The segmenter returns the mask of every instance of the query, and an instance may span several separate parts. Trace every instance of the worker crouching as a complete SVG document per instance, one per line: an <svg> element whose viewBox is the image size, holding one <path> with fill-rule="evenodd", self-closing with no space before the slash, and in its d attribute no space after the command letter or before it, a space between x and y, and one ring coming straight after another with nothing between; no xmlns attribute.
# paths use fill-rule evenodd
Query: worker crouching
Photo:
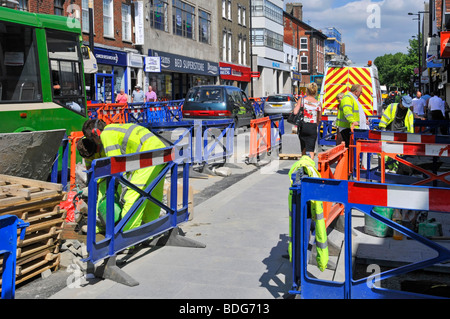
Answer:
<svg viewBox="0 0 450 319"><path fill-rule="evenodd" d="M165 144L156 136L146 128L142 126L134 124L111 124L107 125L103 120L87 120L83 126L83 131L84 137L78 142L77 147L80 154L85 160L87 169L89 169L93 160L98 158L124 155L154 150L164 148ZM117 185L115 200L115 222L124 217L136 201L140 198L140 194L134 190L123 185ZM123 229L125 231L138 227L143 223L147 223L159 218L160 210L159 206L149 201L145 201L135 212ZM143 190L159 175L165 164L152 166L125 173L124 176L130 183ZM106 207L106 179L98 180L97 222L97 232L101 232L104 227L104 223ZM157 200L162 201L163 196L164 178L162 178L150 195Z"/></svg>

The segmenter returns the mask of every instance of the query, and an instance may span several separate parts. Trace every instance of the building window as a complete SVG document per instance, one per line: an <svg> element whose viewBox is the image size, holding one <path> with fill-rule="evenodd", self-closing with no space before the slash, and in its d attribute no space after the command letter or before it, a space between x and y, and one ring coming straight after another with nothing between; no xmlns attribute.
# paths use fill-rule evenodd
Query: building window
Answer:
<svg viewBox="0 0 450 319"><path fill-rule="evenodd" d="M103 0L103 22L104 36L109 37L114 37L114 31L113 10L113 0Z"/></svg>
<svg viewBox="0 0 450 319"><path fill-rule="evenodd" d="M173 19L173 30L174 34L187 38L194 39L194 31L195 11L194 7L181 1L177 0L173 0L173 12L174 10Z"/></svg>
<svg viewBox="0 0 450 319"><path fill-rule="evenodd" d="M222 61L226 61L227 59L227 31L225 30L223 30L222 37Z"/></svg>
<svg viewBox="0 0 450 319"><path fill-rule="evenodd" d="M230 31L228 34L228 46L227 50L228 54L227 59L228 57L227 61L229 62L232 62L232 34Z"/></svg>
<svg viewBox="0 0 450 319"><path fill-rule="evenodd" d="M238 42L238 64L242 64L242 46L243 44L242 39L242 35L239 35Z"/></svg>
<svg viewBox="0 0 450 319"><path fill-rule="evenodd" d="M244 26L246 26L246 8L242 7L241 8L241 24Z"/></svg>
<svg viewBox="0 0 450 319"><path fill-rule="evenodd" d="M301 38L300 41L300 50L303 51L307 51L308 49L308 38Z"/></svg>
<svg viewBox="0 0 450 319"><path fill-rule="evenodd" d="M64 0L55 0L54 3L54 14L56 15L63 16L64 14L64 10L63 6L64 4Z"/></svg>
<svg viewBox="0 0 450 319"><path fill-rule="evenodd" d="M85 32L89 32L89 0L82 0L82 31Z"/></svg>
<svg viewBox="0 0 450 319"><path fill-rule="evenodd" d="M300 61L300 71L304 72L308 72L308 56L301 56Z"/></svg>
<svg viewBox="0 0 450 319"><path fill-rule="evenodd" d="M269 1L265 0L253 0L251 1L252 11L252 16L262 16L267 18L279 24L283 25L283 9L274 4Z"/></svg>
<svg viewBox="0 0 450 319"><path fill-rule="evenodd" d="M28 11L28 0L18 0L19 3L17 9L21 11Z"/></svg>
<svg viewBox="0 0 450 319"><path fill-rule="evenodd" d="M150 8L150 23L151 27L164 31L168 32L168 2L164 0L153 0L153 4Z"/></svg>
<svg viewBox="0 0 450 319"><path fill-rule="evenodd" d="M251 42L252 40L252 45L259 46L266 46L274 49L279 51L283 51L283 35L279 34L267 29L252 29L252 35Z"/></svg>
<svg viewBox="0 0 450 319"><path fill-rule="evenodd" d="M228 10L227 14L228 20L230 20L231 22L232 18L232 1L230 0L228 0Z"/></svg>
<svg viewBox="0 0 450 319"><path fill-rule="evenodd" d="M210 35L211 29L211 15L208 13L199 9L199 41L205 43L210 44L211 34Z"/></svg>
<svg viewBox="0 0 450 319"><path fill-rule="evenodd" d="M122 4L122 39L125 41L131 41L131 7L130 5Z"/></svg>
<svg viewBox="0 0 450 319"><path fill-rule="evenodd" d="M247 64L247 59L246 61L247 55L247 40L244 36L243 40L242 57L242 64L245 65Z"/></svg>
<svg viewBox="0 0 450 319"><path fill-rule="evenodd" d="M226 18L227 17L226 10L227 0L222 0L222 18Z"/></svg>

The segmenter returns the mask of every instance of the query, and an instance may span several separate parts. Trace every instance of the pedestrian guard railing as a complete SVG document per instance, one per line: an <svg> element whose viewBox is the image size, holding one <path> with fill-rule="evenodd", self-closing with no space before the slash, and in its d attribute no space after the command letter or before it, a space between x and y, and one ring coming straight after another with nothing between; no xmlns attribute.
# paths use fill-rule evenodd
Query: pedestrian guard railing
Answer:
<svg viewBox="0 0 450 319"><path fill-rule="evenodd" d="M92 103L88 104L88 115L90 119L100 119L104 120L106 124L117 123L117 124L132 123L143 123L145 124L157 122L174 122L182 120L182 107L184 103L184 100L174 100L172 101L164 101L140 103Z"/></svg>
<svg viewBox="0 0 450 319"><path fill-rule="evenodd" d="M270 154L274 151L281 150L282 144L282 135L284 135L284 121L282 115L275 115L262 118L253 119L250 123L250 146L249 153L245 160L246 164L258 162L261 156L265 154Z"/></svg>
<svg viewBox="0 0 450 319"><path fill-rule="evenodd" d="M16 263L18 234L19 232L20 239L24 240L26 228L31 224L25 222L14 215L2 215L0 218L0 256L3 262L1 265L1 299L14 299L15 295L16 269Z"/></svg>
<svg viewBox="0 0 450 319"><path fill-rule="evenodd" d="M89 255L85 261L95 264L102 260L107 260L107 270L114 269L113 273L104 271L100 276L131 286L138 284L137 282L122 272L115 264L115 257L120 251L149 239L176 229L182 223L186 222L189 218L188 203L189 173L190 155L184 153L183 145L173 145L173 146L151 151L104 158L94 160L88 174L89 178L88 191L88 217L87 240L86 244ZM115 197L117 183L137 192L139 196L125 216L115 223ZM160 217L155 220L145 223L138 227L124 231L125 227L134 214L147 203L152 203L161 208ZM96 233L98 190L98 181L105 181L107 186L106 195L106 213L104 235L104 239L97 240ZM132 184L127 178L126 174L141 169L163 164L163 167L158 175L144 187ZM161 198L157 198L152 195L152 191L166 179L170 180L170 202L166 202ZM178 203L178 185L182 186L182 202ZM182 181L179 185L178 177L180 168L182 171Z"/></svg>
<svg viewBox="0 0 450 319"><path fill-rule="evenodd" d="M365 178L368 180L378 180L385 184L387 176L388 181L402 184L425 185L432 183L432 186L448 186L450 183L446 178L450 173L447 172L439 175L437 161L439 157L449 157L449 152L450 136L441 135L432 135L412 133L404 133L380 131L367 131L355 130L354 135L356 140L355 153L355 163L356 179L360 181L361 175L361 154L368 154L365 172L366 172ZM422 176L416 174L412 176L401 175L392 173L386 173L386 164L388 158L403 164L422 174ZM432 157L432 163L431 168L426 167L415 164L407 158L416 158L419 156ZM377 154L379 164L373 168L371 166L371 160L372 154Z"/></svg>
<svg viewBox="0 0 450 319"><path fill-rule="evenodd" d="M450 251L441 245L375 212L373 207L387 207L400 209L433 211L438 213L449 214L450 210L450 189L418 186L384 184L313 178L306 177L290 188L293 192L293 226L292 233L293 255L292 263L293 267L293 282L291 294L299 294L304 299L370 299L393 298L437 298L439 297L410 292L381 288L380 282L391 277L400 276L416 270L421 270L434 265L446 262L450 259ZM352 243L352 213L354 209L364 213L408 237L427 247L434 251L433 257L422 260L417 260L404 266L373 274L365 278L357 279L354 275ZM344 237L344 249L345 277L343 281L333 281L314 278L308 273L307 268L310 253L308 246L310 239L314 238L313 223L309 218L308 203L313 200L341 203L344 207L345 224Z"/></svg>
<svg viewBox="0 0 450 319"><path fill-rule="evenodd" d="M349 174L348 150L345 146L345 142L329 150L318 154L318 164L317 168L321 177L327 179L348 180ZM323 202L323 212L326 226L328 227L335 219L343 214L343 205L339 203Z"/></svg>

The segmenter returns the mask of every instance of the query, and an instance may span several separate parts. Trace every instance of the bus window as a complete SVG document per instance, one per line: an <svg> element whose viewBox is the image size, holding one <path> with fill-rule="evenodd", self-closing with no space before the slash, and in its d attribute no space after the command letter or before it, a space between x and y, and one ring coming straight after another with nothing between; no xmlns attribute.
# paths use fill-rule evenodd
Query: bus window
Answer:
<svg viewBox="0 0 450 319"><path fill-rule="evenodd" d="M42 102L42 92L40 82L40 77L35 34L34 29L31 27L2 22L0 22L0 103L19 102Z"/></svg>
<svg viewBox="0 0 450 319"><path fill-rule="evenodd" d="M52 84L53 100L56 103L72 110L84 116L85 116L85 99L83 87L81 64L81 54L78 40L78 35L54 30L47 30L46 33Z"/></svg>

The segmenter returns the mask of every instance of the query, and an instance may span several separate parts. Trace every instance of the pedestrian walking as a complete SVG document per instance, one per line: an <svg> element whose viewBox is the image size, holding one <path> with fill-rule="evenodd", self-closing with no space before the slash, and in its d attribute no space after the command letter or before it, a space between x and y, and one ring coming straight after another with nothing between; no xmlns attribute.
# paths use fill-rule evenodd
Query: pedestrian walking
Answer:
<svg viewBox="0 0 450 319"><path fill-rule="evenodd" d="M322 105L315 97L318 90L317 84L313 82L309 84L306 90L306 96L298 100L295 108L294 109L294 114L298 114L299 112L303 112L303 122L299 126L297 131L300 141L302 154L304 155L308 152L311 158L314 159L315 154L315 150L318 132L318 124L321 120Z"/></svg>
<svg viewBox="0 0 450 319"><path fill-rule="evenodd" d="M116 103L127 103L128 101L128 95L125 93L123 88L121 89L119 94L117 94L116 99Z"/></svg>
<svg viewBox="0 0 450 319"><path fill-rule="evenodd" d="M145 94L145 101L148 102L156 102L157 100L157 96L155 90L154 92L152 86L148 86L148 90Z"/></svg>
<svg viewBox="0 0 450 319"><path fill-rule="evenodd" d="M422 100L422 95L420 91L418 91L416 92L416 96L413 100L412 98L412 110L415 116L415 118L419 118L420 119L425 120L425 108L426 102L423 98Z"/></svg>
<svg viewBox="0 0 450 319"><path fill-rule="evenodd" d="M134 103L141 103L145 102L145 96L143 92L141 89L140 85L136 85L135 88L135 89L132 93L131 98L131 102Z"/></svg>

